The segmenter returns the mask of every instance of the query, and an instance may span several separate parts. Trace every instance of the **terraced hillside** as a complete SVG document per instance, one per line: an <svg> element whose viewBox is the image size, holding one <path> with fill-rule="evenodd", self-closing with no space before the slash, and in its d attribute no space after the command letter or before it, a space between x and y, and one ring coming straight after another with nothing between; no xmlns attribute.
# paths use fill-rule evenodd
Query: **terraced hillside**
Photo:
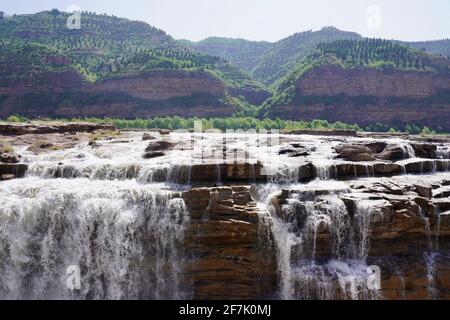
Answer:
<svg viewBox="0 0 450 320"><path fill-rule="evenodd" d="M147 116L173 114L184 115L229 115L249 103L255 103L254 99L260 94L265 98L268 94L263 87L242 71L221 58L197 52L177 42L163 32L145 23L103 15L83 13L80 30L67 28L66 24L69 14L54 10L31 15L21 15L8 17L0 21L0 96L0 117L13 113L19 113L31 116L41 115L50 116L95 115L127 116L133 118L138 115ZM162 110L153 107L156 102L172 108Z"/></svg>

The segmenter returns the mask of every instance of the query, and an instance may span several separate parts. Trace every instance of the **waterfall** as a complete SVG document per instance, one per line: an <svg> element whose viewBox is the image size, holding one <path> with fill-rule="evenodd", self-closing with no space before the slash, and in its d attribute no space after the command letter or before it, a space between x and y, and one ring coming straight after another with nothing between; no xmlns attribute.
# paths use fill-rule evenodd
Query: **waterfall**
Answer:
<svg viewBox="0 0 450 320"><path fill-rule="evenodd" d="M355 217L351 217L344 202L339 198L338 193L331 193L327 195L317 196L315 192L304 191L291 194L284 205L277 209L273 198L280 197L280 192L276 192L273 185L266 192L262 191L258 194L260 203L264 203L266 210L262 220L270 226L276 247L279 281L279 295L281 299L324 299L328 300L337 299L375 299L379 297L377 290L368 290L367 281L368 276L366 260L369 248L370 228L371 219L375 209L368 202L357 205Z"/></svg>
<svg viewBox="0 0 450 320"><path fill-rule="evenodd" d="M429 294L432 299L437 299L438 297L438 292L436 288L436 261L438 257L439 259L439 254L435 252L429 252L424 254L424 258L427 276L428 283L428 287L427 287Z"/></svg>
<svg viewBox="0 0 450 320"><path fill-rule="evenodd" d="M402 146L404 150L404 157L405 159L410 158L416 158L416 154L414 148L409 144L403 144Z"/></svg>
<svg viewBox="0 0 450 320"><path fill-rule="evenodd" d="M118 182L103 182L84 179L64 180L43 180L36 177L2 183L0 187L0 256L0 298L17 299L176 299L188 297L182 286L183 258L182 240L189 219L183 200L172 197L172 193L165 190L163 185L141 186L134 181ZM71 266L77 266L81 271L80 291L70 291L65 285L66 270Z"/></svg>
<svg viewBox="0 0 450 320"><path fill-rule="evenodd" d="M450 159L450 148L447 146L438 146L437 151L437 158L440 159Z"/></svg>

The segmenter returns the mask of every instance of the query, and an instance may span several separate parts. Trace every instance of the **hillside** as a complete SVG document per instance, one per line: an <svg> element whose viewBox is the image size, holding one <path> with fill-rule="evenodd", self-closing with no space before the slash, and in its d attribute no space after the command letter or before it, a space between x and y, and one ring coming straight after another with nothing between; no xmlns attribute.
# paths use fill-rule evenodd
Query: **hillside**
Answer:
<svg viewBox="0 0 450 320"><path fill-rule="evenodd" d="M198 42L192 42L183 40L184 43L199 51L210 55L222 57L237 66L250 73L256 67L261 56L273 47L273 43L262 41L250 41L242 39L235 39L216 37L212 37Z"/></svg>
<svg viewBox="0 0 450 320"><path fill-rule="evenodd" d="M274 84L288 73L300 59L304 58L316 45L320 43L337 39L358 39L362 37L356 33L342 31L332 27L327 27L315 32L309 31L295 34L274 44L273 48L261 57L257 66L252 72L253 76L258 79L269 85Z"/></svg>
<svg viewBox="0 0 450 320"><path fill-rule="evenodd" d="M262 41L258 42L239 39L219 38L213 37L198 42L182 41L187 45L201 52L212 55L221 57L229 61L233 64L247 71L256 79L270 85L276 86L283 77L287 75L296 64L300 60L310 53L318 44L335 40L360 40L365 38L356 33L342 31L333 27L326 27L319 31L310 31L298 33L274 43L266 42ZM443 40L414 42L399 42L400 44L435 55L446 57L450 57L450 39Z"/></svg>
<svg viewBox="0 0 450 320"><path fill-rule="evenodd" d="M298 61L306 56L318 43L339 39L358 39L362 37L356 33L342 31L332 27L326 27L319 31L309 31L298 33L274 43L264 42L256 42L239 39L215 38L209 38L196 43L186 43L190 46L202 52L219 56L225 59L249 72L256 79L268 85L275 85L276 82L285 76Z"/></svg>
<svg viewBox="0 0 450 320"><path fill-rule="evenodd" d="M313 52L300 62L296 66L281 82L276 95L265 104L262 111L268 116L299 120L324 119L332 121L338 120L365 126L378 122L400 128L409 123L416 123L444 130L450 130L450 120L446 115L450 114L450 60L434 56L391 41L372 39L362 40L340 40L319 44Z"/></svg>
<svg viewBox="0 0 450 320"><path fill-rule="evenodd" d="M169 110L156 110L165 114L177 113L191 115L193 111L186 109L195 108L195 112L205 112L212 115L230 114L245 104L260 104L270 95L262 86L243 71L231 65L224 59L195 51L175 41L163 32L144 23L110 16L82 13L82 27L79 31L66 28L67 13L52 10L32 15L19 15L0 20L0 73L0 116L8 115L14 109L29 115L39 114L44 115L67 116L66 112L62 112L68 105L79 104L79 95L87 102L81 106L88 111L90 106L123 105L126 101L127 111L119 114L135 118L134 112L144 115L154 115L155 110L145 111L146 106L155 105L156 101L173 107L173 113ZM125 85L117 90L117 82L128 78L139 84L132 93ZM100 115L112 115L101 107ZM148 93L139 93L139 87Z"/></svg>
<svg viewBox="0 0 450 320"><path fill-rule="evenodd" d="M414 42L405 43L409 46L418 50L424 50L425 52L450 58L450 39L444 39L442 40Z"/></svg>

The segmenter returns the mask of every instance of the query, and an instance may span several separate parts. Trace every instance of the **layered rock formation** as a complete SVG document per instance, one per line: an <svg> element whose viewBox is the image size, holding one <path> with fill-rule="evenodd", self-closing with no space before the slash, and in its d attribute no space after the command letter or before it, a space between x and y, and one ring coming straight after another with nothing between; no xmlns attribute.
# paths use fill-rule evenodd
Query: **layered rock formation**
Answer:
<svg viewBox="0 0 450 320"><path fill-rule="evenodd" d="M319 68L313 72L308 73L297 82L297 89L300 94L307 96L337 96L342 94L348 96L354 97L363 96L371 96L379 98L405 97L414 98L425 98L435 96L441 91L450 89L450 78L440 75L436 76L433 72L405 71L385 71L374 69L365 68L355 69L344 69L337 67L330 66L330 67Z"/></svg>
<svg viewBox="0 0 450 320"><path fill-rule="evenodd" d="M156 71L136 75L124 76L91 83L62 74L48 73L49 80L41 79L36 85L18 84L14 83L9 87L0 87L0 92L4 97L0 110L0 117L6 117L15 113L30 117L52 116L69 118L74 117L111 117L128 118L178 115L187 117L198 116L230 116L234 111L234 106L228 105L219 101L224 95L226 91L224 83L206 72L170 71ZM49 85L38 85L44 83ZM48 87L52 88L50 93Z"/></svg>
<svg viewBox="0 0 450 320"><path fill-rule="evenodd" d="M236 299L273 298L273 289L276 284L276 276L273 272L276 263L270 247L262 242L263 226L260 221L257 204L253 200L250 194L250 186L237 186L193 189L183 193L183 197L191 213L191 223L186 244L191 258L188 268L188 281L192 282L193 298L198 299Z"/></svg>
<svg viewBox="0 0 450 320"><path fill-rule="evenodd" d="M358 124L362 126L378 123L401 128L408 123L439 128L444 131L450 129L450 120L442 115L450 113L450 106L448 99L450 88L450 78L445 74L423 71L407 71L381 70L366 68L345 69L333 66L326 66L307 73L296 82L295 89L295 96L290 104L275 106L268 112L273 116L278 116L283 118L310 121L317 119L323 119L334 122L339 121Z"/></svg>
<svg viewBox="0 0 450 320"><path fill-rule="evenodd" d="M300 224L306 223L307 219L305 208L312 201L316 205L317 215L325 214L315 227L316 234L314 251L316 260L327 259L336 254L335 250L344 250L351 242L352 230L364 221L366 230L360 234L352 235L359 237L359 250L364 250L368 258L368 265L375 264L381 268L382 274L380 297L387 299L448 299L448 277L449 249L447 244L449 235L448 222L449 199L441 199L442 189L447 190L450 181L444 178L432 179L428 183L412 178L403 180L399 179L393 180L385 179L378 181L357 182L342 190L316 189L304 191L298 190L284 190L273 200L278 216L287 221L296 221ZM324 204L331 200L345 204L344 214L340 219L349 227L340 236L346 238L345 243L336 243L336 230L332 229L333 224L328 221L336 212L328 211ZM360 217L362 208L369 217ZM335 294L344 294L338 290ZM343 246L336 249L336 245ZM338 206L333 210L339 210Z"/></svg>
<svg viewBox="0 0 450 320"><path fill-rule="evenodd" d="M22 182L36 189L27 201L40 201L33 198L43 188L43 200L48 201L48 191L68 185L78 186L67 199L76 199L86 186L99 194L85 203L94 214L113 201L115 211L124 204L128 209L116 223L118 230L100 235L109 246L109 237L126 230L137 222L143 213L148 214L148 222L161 238L153 239L151 235L139 234L166 249L152 253L146 252L144 258L156 265L166 263L164 252L171 252L170 263L180 273L169 276L157 268L146 275L150 282L160 277L157 292L170 293L163 285L166 275L171 284L177 284L173 291L183 297L198 299L449 299L450 253L448 242L450 235L450 158L448 138L399 137L283 135L273 147L259 149L255 165L226 158L221 163L213 162L207 157L217 151L237 150L257 138L253 135L238 135L226 138L222 135L192 135L153 131L145 134L124 132L119 136L103 136L88 144L92 136L79 137L78 145L58 150L25 148L27 136L9 137L12 146L21 145L22 164L6 163L0 165L1 170L15 168L17 177L26 175ZM368 287L369 275L366 268L374 266L380 269L381 290ZM0 196L19 190L15 180L0 184ZM44 134L47 140L69 139L72 135ZM181 248L173 248L172 238L182 239ZM140 247L131 235L128 248ZM1 158L10 162L13 153L9 147L9 155ZM111 285L109 281L99 279L103 287ZM97 252L95 240L88 249ZM139 291L139 283L134 283L133 290ZM127 261L127 250L120 257ZM154 157L146 157L150 153L161 153ZM242 154L250 154L257 149L250 149ZM164 216L154 215L164 209ZM99 290L98 296L110 293ZM202 142L203 150L194 142ZM136 207L143 211L134 215ZM31 135L34 142L40 135ZM206 157L197 157L193 151ZM278 156L280 162L271 162Z"/></svg>
<svg viewBox="0 0 450 320"><path fill-rule="evenodd" d="M49 123L41 122L43 123L36 122L31 123L0 123L0 135L11 136L33 134L44 134L61 133L59 134L68 133L89 132L93 132L98 130L115 131L116 129L115 125L107 124L85 123L81 122L77 123L59 123L53 122Z"/></svg>

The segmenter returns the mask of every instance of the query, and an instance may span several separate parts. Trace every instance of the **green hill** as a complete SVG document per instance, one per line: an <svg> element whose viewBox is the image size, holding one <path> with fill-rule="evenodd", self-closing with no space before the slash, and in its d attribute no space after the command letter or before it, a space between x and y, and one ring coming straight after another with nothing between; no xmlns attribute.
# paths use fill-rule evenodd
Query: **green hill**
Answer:
<svg viewBox="0 0 450 320"><path fill-rule="evenodd" d="M65 80L67 86L77 87L79 81L95 84L112 79L135 76L151 72L184 72L183 77L186 78L185 72L195 74L208 74L211 78L223 83L225 90L221 101L237 106L262 102L253 98L261 93L266 98L269 94L260 83L252 79L250 75L230 64L225 59L199 52L173 39L162 31L142 22L134 21L111 16L82 12L81 30L69 30L66 25L69 14L55 10L29 15L16 15L0 20L0 84L5 88L0 90L3 102L7 100L3 92L11 92L13 86L36 88L34 87L54 86L55 77ZM203 92L205 88L193 86L192 93ZM233 99L228 98L228 94L235 95ZM165 84L163 89L171 85ZM203 104L204 99L198 103Z"/></svg>
<svg viewBox="0 0 450 320"><path fill-rule="evenodd" d="M295 34L274 44L273 48L261 57L258 64L252 72L252 75L266 84L271 85L275 83L282 78L303 58L308 55L315 46L320 43L337 39L358 39L362 37L356 33L342 31L332 27L327 27L315 32L309 31Z"/></svg>
<svg viewBox="0 0 450 320"><path fill-rule="evenodd" d="M450 39L444 39L442 40L428 41L414 42L404 43L406 44L413 48L424 51L428 53L445 57L450 58Z"/></svg>
<svg viewBox="0 0 450 320"><path fill-rule="evenodd" d="M242 39L235 39L216 37L212 37L198 42L192 42L183 40L186 44L201 52L216 56L219 56L227 60L250 73L257 65L261 56L273 47L273 43L262 41L250 41Z"/></svg>
<svg viewBox="0 0 450 320"><path fill-rule="evenodd" d="M214 37L198 42L182 41L187 45L201 52L221 57L247 71L256 79L268 85L275 85L276 82L285 76L298 61L306 56L318 44L322 42L338 39L359 39L362 37L356 33L342 31L332 27L326 27L319 31L309 31L298 33L274 43L266 42L262 41L258 42L240 39L218 38Z"/></svg>
<svg viewBox="0 0 450 320"><path fill-rule="evenodd" d="M199 42L195 42L185 41L186 44L201 52L221 57L249 72L254 78L267 84L276 87L280 80L290 72L300 60L310 54L315 47L321 43L337 40L363 40L364 38L356 33L342 31L333 27L326 27L319 31L310 31L298 33L274 43L261 41L257 42L240 39L218 38L212 37ZM403 45L432 54L450 58L450 39L443 40L414 42L397 42Z"/></svg>
<svg viewBox="0 0 450 320"><path fill-rule="evenodd" d="M311 53L297 63L290 73L281 80L275 95L266 101L261 110L263 116L277 117L298 120L325 119L331 121L339 120L349 123L356 123L363 126L376 122L384 123L400 127L409 121L447 130L450 128L450 120L444 115L450 108L450 60L423 52L397 42L379 39L365 39L361 40L339 40L317 44Z"/></svg>
<svg viewBox="0 0 450 320"><path fill-rule="evenodd" d="M214 56L203 54L193 50L177 42L160 30L152 27L145 23L110 16L87 13L82 13L82 30L69 30L66 26L68 14L54 10L31 15L18 15L3 20L0 25L0 34L3 51L18 52L22 59L30 58L30 64L39 68L39 61L26 54L28 47L39 46L44 50L67 57L72 65L80 67L95 80L110 76L156 70L185 70L201 68L218 71L228 64L224 59ZM249 78L243 73L235 72L233 80L241 81ZM25 55L20 49L24 47Z"/></svg>
<svg viewBox="0 0 450 320"><path fill-rule="evenodd" d="M426 53L395 42L381 39L365 39L361 40L339 40L321 43L314 48L308 56L298 62L288 75L282 78L277 89L277 94L269 101L267 101L266 106L271 105L288 104L292 102L292 99L301 98L301 93L297 92L295 86L300 79L320 68L333 66L343 69L374 69L387 72L392 71L417 71L437 73L444 75L450 75L450 61L446 59L435 58Z"/></svg>

